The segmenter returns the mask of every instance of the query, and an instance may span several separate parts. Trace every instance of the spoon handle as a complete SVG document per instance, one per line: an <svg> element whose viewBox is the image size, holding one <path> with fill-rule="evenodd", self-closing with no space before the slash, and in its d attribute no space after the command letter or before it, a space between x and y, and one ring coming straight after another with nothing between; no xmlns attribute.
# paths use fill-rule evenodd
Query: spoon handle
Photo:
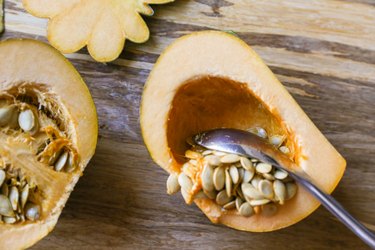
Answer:
<svg viewBox="0 0 375 250"><path fill-rule="evenodd" d="M306 179L301 177L294 173L290 173L290 175L319 200L323 206L335 216L348 228L361 239L369 246L373 249L375 249L375 235L362 224L346 211L339 202L330 195L327 194L321 190L311 182Z"/></svg>

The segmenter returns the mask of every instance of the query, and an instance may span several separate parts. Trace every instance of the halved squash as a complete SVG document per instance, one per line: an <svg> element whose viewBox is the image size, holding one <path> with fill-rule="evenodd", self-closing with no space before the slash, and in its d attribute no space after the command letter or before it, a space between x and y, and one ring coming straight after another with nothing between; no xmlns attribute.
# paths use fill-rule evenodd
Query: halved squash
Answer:
<svg viewBox="0 0 375 250"><path fill-rule="evenodd" d="M148 79L143 92L141 108L141 125L144 141L154 161L169 173L180 173L182 164L187 161L183 156L188 147L185 141L189 136L205 130L222 127L245 129L261 127L271 134L281 134L286 136L286 144L291 150L290 158L301 168L314 179L319 186L327 192L331 193L342 177L345 169L345 160L325 138L260 58L250 47L238 38L227 33L214 31L204 31L191 34L180 38L167 48L157 61ZM272 231L289 226L303 219L315 210L320 203L302 188L299 188L296 196L281 207L275 216L266 217L259 214L246 218L235 213L227 213L211 199L194 199L197 205L213 223L220 223L241 230L257 232Z"/></svg>
<svg viewBox="0 0 375 250"><path fill-rule="evenodd" d="M0 249L22 249L30 246L46 235L53 229L64 206L72 190L95 151L98 131L97 117L94 104L88 89L79 74L68 60L55 49L47 44L38 41L25 39L13 39L0 42L0 223Z"/></svg>

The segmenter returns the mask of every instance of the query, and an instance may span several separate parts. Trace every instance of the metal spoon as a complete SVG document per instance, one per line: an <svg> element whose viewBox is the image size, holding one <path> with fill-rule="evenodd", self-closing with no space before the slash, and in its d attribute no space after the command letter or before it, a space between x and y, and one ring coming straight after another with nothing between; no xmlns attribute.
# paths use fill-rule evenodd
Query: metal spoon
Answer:
<svg viewBox="0 0 375 250"><path fill-rule="evenodd" d="M212 150L216 150L256 158L264 162L272 165L287 172L292 177L319 200L327 210L331 212L335 216L355 234L374 250L375 248L375 235L351 215L330 195L326 193L316 186L311 178L299 168L284 154L278 150L266 140L256 135L246 131L235 129L216 129L207 131L194 136L193 141L199 145Z"/></svg>

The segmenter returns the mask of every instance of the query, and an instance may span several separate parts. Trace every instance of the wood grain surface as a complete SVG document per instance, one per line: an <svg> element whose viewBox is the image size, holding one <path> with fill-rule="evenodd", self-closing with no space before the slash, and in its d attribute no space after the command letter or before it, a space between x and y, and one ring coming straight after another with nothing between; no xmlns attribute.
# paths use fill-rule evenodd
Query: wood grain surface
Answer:
<svg viewBox="0 0 375 250"><path fill-rule="evenodd" d="M256 50L315 123L347 160L347 170L334 195L352 214L375 229L375 15L375 1L371 0L281 0L258 1L254 0L178 0L171 4L154 7L156 15L145 18L151 30L151 39L145 44L127 43L119 59L105 65L93 61L85 49L67 56L83 76L91 91L99 113L100 135L96 154L72 194L54 231L32 249L366 249L366 246L321 207L306 219L289 228L270 233L253 233L243 232L210 223L197 207L185 205L180 195L169 197L165 191L166 174L152 162L142 140L139 125L139 106L143 86L152 66L163 49L176 38L193 31L206 29L231 30L235 32ZM1 38L24 37L34 38L45 41L46 20L35 18L23 11L21 0L7 0L5 4L5 31Z"/></svg>

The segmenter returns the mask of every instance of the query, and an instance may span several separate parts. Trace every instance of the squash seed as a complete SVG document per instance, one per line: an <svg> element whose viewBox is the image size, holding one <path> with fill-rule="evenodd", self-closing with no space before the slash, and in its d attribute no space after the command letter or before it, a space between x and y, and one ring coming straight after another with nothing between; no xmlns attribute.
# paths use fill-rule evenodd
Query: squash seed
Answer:
<svg viewBox="0 0 375 250"><path fill-rule="evenodd" d="M207 198L208 197L210 199L215 199L216 195L217 197L217 192L216 190L208 191L204 189L203 190L203 191Z"/></svg>
<svg viewBox="0 0 375 250"><path fill-rule="evenodd" d="M227 153L219 151L213 151L213 154L217 156L225 156Z"/></svg>
<svg viewBox="0 0 375 250"><path fill-rule="evenodd" d="M270 181L274 181L275 179L275 178L272 174L269 173L261 175L266 179Z"/></svg>
<svg viewBox="0 0 375 250"><path fill-rule="evenodd" d="M249 202L251 206L257 206L264 205L270 202L270 200L268 199L255 199L253 200L252 200Z"/></svg>
<svg viewBox="0 0 375 250"><path fill-rule="evenodd" d="M203 158L207 161L207 163L213 166L219 166L221 164L220 157L215 155L208 155Z"/></svg>
<svg viewBox="0 0 375 250"><path fill-rule="evenodd" d="M229 171L230 176L232 180L233 184L237 184L239 181L239 175L237 167L235 165L231 165L233 166L230 166Z"/></svg>
<svg viewBox="0 0 375 250"><path fill-rule="evenodd" d="M264 197L268 199L272 199L274 195L273 187L271 182L267 180L261 180L258 184L258 189Z"/></svg>
<svg viewBox="0 0 375 250"><path fill-rule="evenodd" d="M10 217L14 216L14 211L13 213L12 205L10 201L7 196L0 194L0 215L4 216L8 216Z"/></svg>
<svg viewBox="0 0 375 250"><path fill-rule="evenodd" d="M212 154L214 152L211 150L206 150L202 152L203 157L204 156Z"/></svg>
<svg viewBox="0 0 375 250"><path fill-rule="evenodd" d="M281 181L279 180L275 180L273 184L273 187L275 195L278 199L280 204L284 204L284 202L286 199L286 194L287 196L285 184Z"/></svg>
<svg viewBox="0 0 375 250"><path fill-rule="evenodd" d="M228 168L226 169L225 170L225 185L226 191L228 196L231 196L232 190L232 182L229 172Z"/></svg>
<svg viewBox="0 0 375 250"><path fill-rule="evenodd" d="M13 224L17 221L15 217L8 217L4 216L3 219L3 221L7 224Z"/></svg>
<svg viewBox="0 0 375 250"><path fill-rule="evenodd" d="M0 169L0 187L1 187L6 177L6 174L4 170Z"/></svg>
<svg viewBox="0 0 375 250"><path fill-rule="evenodd" d="M254 170L252 167L251 170L245 170L244 172L244 176L242 182L245 183L249 183L252 179L254 176L255 175Z"/></svg>
<svg viewBox="0 0 375 250"><path fill-rule="evenodd" d="M226 210L230 210L235 208L236 206L236 201L232 201L228 203L223 206L224 209Z"/></svg>
<svg viewBox="0 0 375 250"><path fill-rule="evenodd" d="M235 201L235 205L237 210L239 210L241 205L242 205L243 202L241 198L237 197Z"/></svg>
<svg viewBox="0 0 375 250"><path fill-rule="evenodd" d="M238 182L242 182L244 178L245 169L241 168L238 168L239 180Z"/></svg>
<svg viewBox="0 0 375 250"><path fill-rule="evenodd" d="M185 174L184 173L180 173L178 177L178 182L181 187L181 189L187 192L191 192L190 191L192 188L193 184L190 178Z"/></svg>
<svg viewBox="0 0 375 250"><path fill-rule="evenodd" d="M242 216L247 217L249 217L253 215L254 213L254 211L252 207L248 202L244 202L240 207L239 212Z"/></svg>
<svg viewBox="0 0 375 250"><path fill-rule="evenodd" d="M55 164L55 165L54 169L59 172L60 171L63 169L67 162L69 153L65 151L65 152L62 153L57 160Z"/></svg>
<svg viewBox="0 0 375 250"><path fill-rule="evenodd" d="M288 177L288 173L282 170L279 169L275 171L274 176L276 179L283 180L287 177Z"/></svg>
<svg viewBox="0 0 375 250"><path fill-rule="evenodd" d="M256 171L260 173L265 174L271 172L272 168L272 165L265 163L258 163L256 166Z"/></svg>
<svg viewBox="0 0 375 250"><path fill-rule="evenodd" d="M245 198L252 199L260 199L264 198L262 194L255 188L250 184L248 183L242 183L241 187L242 191L243 194Z"/></svg>
<svg viewBox="0 0 375 250"><path fill-rule="evenodd" d="M20 207L23 209L26 203L29 196L29 184L27 184L22 188L21 195L21 202Z"/></svg>
<svg viewBox="0 0 375 250"><path fill-rule="evenodd" d="M239 161L240 160L240 156L235 154L227 154L220 158L221 163L234 163Z"/></svg>
<svg viewBox="0 0 375 250"><path fill-rule="evenodd" d="M281 146L279 149L282 153L287 154L291 153L290 152L289 148L285 146Z"/></svg>
<svg viewBox="0 0 375 250"><path fill-rule="evenodd" d="M17 188L16 186L12 186L10 189L9 195L9 199L11 203L13 210L16 211L17 209L19 197L19 193Z"/></svg>
<svg viewBox="0 0 375 250"><path fill-rule="evenodd" d="M252 187L258 188L258 184L260 180L262 180L260 176L257 175L253 177L251 181L251 184L254 186Z"/></svg>
<svg viewBox="0 0 375 250"><path fill-rule="evenodd" d="M34 114L30 109L26 109L26 110L21 111L18 118L18 121L20 128L26 132L29 132L34 128L35 124L35 118Z"/></svg>
<svg viewBox="0 0 375 250"><path fill-rule="evenodd" d="M270 143L275 146L278 147L284 142L285 138L285 136L278 135L274 135L270 137L269 140Z"/></svg>
<svg viewBox="0 0 375 250"><path fill-rule="evenodd" d="M168 177L166 185L167 187L167 194L171 195L176 193L180 190L180 186L178 182L178 175L175 173L173 173L168 176Z"/></svg>
<svg viewBox="0 0 375 250"><path fill-rule="evenodd" d="M288 200L294 197L297 191L297 185L295 183L291 182L287 183L286 184L286 191L287 195L286 196L286 200Z"/></svg>
<svg viewBox="0 0 375 250"><path fill-rule="evenodd" d="M213 176L214 170L212 166L208 164L205 164L203 168L203 170L201 174L202 186L204 190L209 191L209 192L214 190Z"/></svg>
<svg viewBox="0 0 375 250"><path fill-rule="evenodd" d="M226 204L232 200L232 197L227 195L226 191L224 190L223 190L219 192L216 197L216 203L221 206L224 206L222 205Z"/></svg>
<svg viewBox="0 0 375 250"><path fill-rule="evenodd" d="M241 165L244 169L248 170L253 169L253 164L249 159L245 157L241 157L240 160Z"/></svg>
<svg viewBox="0 0 375 250"><path fill-rule="evenodd" d="M276 205L271 203L267 204L262 206L262 210L261 214L264 216L268 217L272 216L276 213L278 209Z"/></svg>
<svg viewBox="0 0 375 250"><path fill-rule="evenodd" d="M32 221L39 219L40 215L40 206L30 202L25 205L25 214L26 218L27 218Z"/></svg>
<svg viewBox="0 0 375 250"><path fill-rule="evenodd" d="M199 153L191 150L187 150L186 152L185 150L185 157L191 159L197 159L201 158L202 155Z"/></svg>
<svg viewBox="0 0 375 250"><path fill-rule="evenodd" d="M225 171L223 166L215 168L213 176L213 180L214 186L217 191L219 191L224 188L225 182Z"/></svg>
<svg viewBox="0 0 375 250"><path fill-rule="evenodd" d="M258 136L265 139L266 138L268 137L266 130L260 127L258 127L256 128L257 134Z"/></svg>

